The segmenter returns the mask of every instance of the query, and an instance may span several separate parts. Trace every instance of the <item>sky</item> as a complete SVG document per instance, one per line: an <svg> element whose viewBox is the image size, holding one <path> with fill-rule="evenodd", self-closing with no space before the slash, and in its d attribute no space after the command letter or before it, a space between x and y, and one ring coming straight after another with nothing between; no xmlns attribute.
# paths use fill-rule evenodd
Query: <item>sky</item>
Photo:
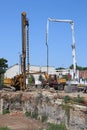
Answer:
<svg viewBox="0 0 87 130"><path fill-rule="evenodd" d="M27 17L29 21L29 52L30 56L29 62L30 60L30 65L42 66L46 66L47 64L47 58L46 37L46 31L47 19L50 18L60 19L65 20L69 19L74 21L75 38L76 56L77 65L85 67L87 67L86 57L87 43L87 0L0 0L0 58L4 58L8 60L8 65L9 67L17 63L20 63L19 55L21 54L22 48L22 38L21 17L21 13L25 11L27 15ZM66 23L56 22L50 22L49 24L48 39L48 43L49 53L48 58L49 56L48 62L49 60L49 66L60 67L64 67L66 68L73 64L72 55L72 50L71 46L72 42L72 37L71 28L70 24Z"/></svg>

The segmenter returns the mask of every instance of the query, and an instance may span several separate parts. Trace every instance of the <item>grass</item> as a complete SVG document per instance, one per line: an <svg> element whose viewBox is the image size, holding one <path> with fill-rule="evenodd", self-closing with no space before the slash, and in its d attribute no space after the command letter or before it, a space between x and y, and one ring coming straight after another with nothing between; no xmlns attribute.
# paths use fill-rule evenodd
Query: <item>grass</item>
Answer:
<svg viewBox="0 0 87 130"><path fill-rule="evenodd" d="M26 111L25 113L26 117L31 117L31 111Z"/></svg>
<svg viewBox="0 0 87 130"><path fill-rule="evenodd" d="M49 125L47 129L48 130L67 130L65 124L57 124L49 123Z"/></svg>
<svg viewBox="0 0 87 130"><path fill-rule="evenodd" d="M6 109L4 109L3 111L3 115L4 114L10 113L10 111Z"/></svg>
<svg viewBox="0 0 87 130"><path fill-rule="evenodd" d="M0 127L0 130L11 130L7 127Z"/></svg>
<svg viewBox="0 0 87 130"><path fill-rule="evenodd" d="M84 102L84 98L82 97L78 94L76 98L74 98L74 101L78 103L79 104Z"/></svg>
<svg viewBox="0 0 87 130"><path fill-rule="evenodd" d="M70 96L66 95L63 99L64 102L67 103L73 103L71 102L75 103L78 103L79 104L84 102L84 98L82 97L78 94L77 97L71 98Z"/></svg>
<svg viewBox="0 0 87 130"><path fill-rule="evenodd" d="M71 99L70 96L66 95L63 100L64 100L65 104L66 103L70 102Z"/></svg>
<svg viewBox="0 0 87 130"><path fill-rule="evenodd" d="M48 123L48 128L46 129L45 130L68 130L67 129L66 127L65 124L60 124ZM45 129L41 128L38 130L43 130Z"/></svg>
<svg viewBox="0 0 87 130"><path fill-rule="evenodd" d="M29 111L26 111L25 113L26 117L28 117L36 119L38 118L38 112L34 111L33 112Z"/></svg>
<svg viewBox="0 0 87 130"><path fill-rule="evenodd" d="M47 121L48 117L45 112L44 114L43 112L41 121L43 122Z"/></svg>

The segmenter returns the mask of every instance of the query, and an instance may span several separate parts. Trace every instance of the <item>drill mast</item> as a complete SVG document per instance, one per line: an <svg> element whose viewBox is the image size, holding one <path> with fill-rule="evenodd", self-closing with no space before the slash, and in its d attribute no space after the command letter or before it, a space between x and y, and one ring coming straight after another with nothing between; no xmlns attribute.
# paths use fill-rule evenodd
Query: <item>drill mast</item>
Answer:
<svg viewBox="0 0 87 130"><path fill-rule="evenodd" d="M28 57L29 53L29 45L28 41L29 43L28 37L28 33L27 35L28 29L29 24L27 19L26 16L26 12L24 12L20 15L22 15L22 69L21 67L23 78L23 82L24 80L23 85L24 90L26 87L26 45L27 47L27 56L29 60L29 55ZM28 60L27 60L28 62L30 61ZM29 63L28 64L29 66Z"/></svg>

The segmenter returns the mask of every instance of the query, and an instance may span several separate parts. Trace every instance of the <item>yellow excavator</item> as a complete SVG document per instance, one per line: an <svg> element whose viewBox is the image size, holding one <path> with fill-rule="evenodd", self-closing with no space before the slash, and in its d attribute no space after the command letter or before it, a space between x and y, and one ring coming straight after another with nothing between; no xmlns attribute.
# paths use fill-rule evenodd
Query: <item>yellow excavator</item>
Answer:
<svg viewBox="0 0 87 130"><path fill-rule="evenodd" d="M66 85L66 79L64 78L58 78L57 75L53 74L48 75L45 71L44 73L45 77L45 80L42 81L42 84L44 88L48 85L50 87L54 88L56 90L64 90L64 86Z"/></svg>
<svg viewBox="0 0 87 130"><path fill-rule="evenodd" d="M23 75L21 74L19 75L17 75L12 78L8 78L4 79L4 89L8 90L8 88L14 90L24 90L23 85L24 81L23 80Z"/></svg>

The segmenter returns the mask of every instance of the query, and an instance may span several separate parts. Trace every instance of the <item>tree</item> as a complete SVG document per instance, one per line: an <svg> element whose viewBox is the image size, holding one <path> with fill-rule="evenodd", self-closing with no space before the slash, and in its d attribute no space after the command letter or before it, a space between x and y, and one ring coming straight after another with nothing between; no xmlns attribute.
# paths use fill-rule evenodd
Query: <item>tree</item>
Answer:
<svg viewBox="0 0 87 130"><path fill-rule="evenodd" d="M44 79L45 78L41 75L39 75L39 81L43 81Z"/></svg>
<svg viewBox="0 0 87 130"><path fill-rule="evenodd" d="M2 58L0 58L0 83L2 83L3 77L3 76L5 72L8 67L7 61L8 62L6 59Z"/></svg>
<svg viewBox="0 0 87 130"><path fill-rule="evenodd" d="M66 68L61 67L58 67L58 68L55 69L57 70L61 70Z"/></svg>
<svg viewBox="0 0 87 130"><path fill-rule="evenodd" d="M31 85L35 83L35 79L33 75L30 75L29 80L29 84Z"/></svg>
<svg viewBox="0 0 87 130"><path fill-rule="evenodd" d="M87 70L87 67L82 67L77 65L76 68L78 70ZM73 69L73 64L68 68Z"/></svg>

